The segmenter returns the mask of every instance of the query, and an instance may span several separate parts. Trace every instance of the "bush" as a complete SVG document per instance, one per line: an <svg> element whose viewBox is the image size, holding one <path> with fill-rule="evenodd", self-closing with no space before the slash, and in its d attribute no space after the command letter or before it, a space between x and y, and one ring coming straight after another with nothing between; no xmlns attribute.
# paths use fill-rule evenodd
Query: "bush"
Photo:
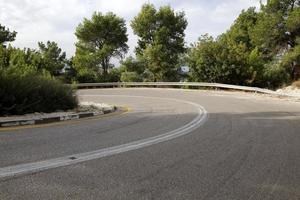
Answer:
<svg viewBox="0 0 300 200"><path fill-rule="evenodd" d="M98 77L97 73L91 70L85 69L81 69L83 70L79 70L76 76L76 80L80 83L91 83L98 82Z"/></svg>
<svg viewBox="0 0 300 200"><path fill-rule="evenodd" d="M58 110L63 110L72 109L77 106L77 100L71 87L62 84L56 80L39 76L25 76L23 77L11 74L4 73L3 71L0 71L0 115L23 114L37 112L52 112Z"/></svg>
<svg viewBox="0 0 300 200"><path fill-rule="evenodd" d="M100 74L99 73L98 78L97 82L120 82L121 72L120 68L113 68L108 72L110 73L104 74Z"/></svg>
<svg viewBox="0 0 300 200"><path fill-rule="evenodd" d="M123 72L121 75L121 81L124 82L141 82L142 80L141 76L140 76L135 72Z"/></svg>
<svg viewBox="0 0 300 200"><path fill-rule="evenodd" d="M285 84L289 82L289 75L285 68L284 68L279 64L272 64L265 67L263 75L263 79L264 81L260 84L271 89L275 89L281 87Z"/></svg>

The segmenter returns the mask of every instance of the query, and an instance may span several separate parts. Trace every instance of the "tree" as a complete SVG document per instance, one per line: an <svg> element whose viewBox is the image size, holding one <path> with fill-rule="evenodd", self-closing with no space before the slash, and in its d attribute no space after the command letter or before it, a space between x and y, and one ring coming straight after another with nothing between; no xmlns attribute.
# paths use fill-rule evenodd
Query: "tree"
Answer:
<svg viewBox="0 0 300 200"><path fill-rule="evenodd" d="M74 60L75 67L79 71L88 71L81 68L89 68L93 71L98 73L100 68L102 69L101 74L107 75L108 71L112 66L110 62L111 57L122 58L123 54L127 52L128 48L126 42L128 41L127 34L127 30L126 25L124 19L121 18L110 12L105 15L99 12L95 12L91 19L84 19L83 23L80 23L76 29L75 34L78 40L76 44L76 52Z"/></svg>
<svg viewBox="0 0 300 200"><path fill-rule="evenodd" d="M207 82L224 82L224 77L226 77L227 73L222 71L223 61L220 56L222 55L223 48L218 41L214 40L214 38L206 34L200 37L198 42L192 46L188 53L188 61L190 69L190 80L200 82L204 81Z"/></svg>
<svg viewBox="0 0 300 200"><path fill-rule="evenodd" d="M250 33L256 24L258 15L255 10L255 7L250 7L250 8L246 10L242 10L241 14L238 17L227 33L228 38L230 38L233 42L237 44L242 43L246 45L247 49L251 49L255 46L253 45L250 37Z"/></svg>
<svg viewBox="0 0 300 200"><path fill-rule="evenodd" d="M14 41L16 36L17 32L13 31L12 32L4 26L3 27L0 23L0 45L3 45L1 46L5 45L6 42L10 42Z"/></svg>
<svg viewBox="0 0 300 200"><path fill-rule="evenodd" d="M268 0L266 5L262 5L261 11L258 15L257 23L251 34L251 38L254 44L260 48L266 53L268 53L270 58L275 55L284 48L288 48L288 45L293 47L295 44L295 36L293 31L291 31L292 26L294 26L298 16L297 11L300 5L300 0Z"/></svg>
<svg viewBox="0 0 300 200"><path fill-rule="evenodd" d="M133 28L134 32L139 38L136 50L137 57L140 57L146 63L148 70L154 74L156 80L164 81L171 80L175 80L177 72L176 67L178 63L179 55L185 52L184 40L185 34L184 32L187 26L187 21L183 12L174 13L176 12L168 6L161 7L157 11L153 4L144 4L140 12L131 23L131 27Z"/></svg>
<svg viewBox="0 0 300 200"><path fill-rule="evenodd" d="M42 42L38 42L39 50L40 53L42 57L44 66L42 67L51 73L51 75L57 75L57 71L62 69L65 66L66 62L66 53L62 51L62 49L58 47L57 43L55 42L46 41L48 42L45 44Z"/></svg>
<svg viewBox="0 0 300 200"><path fill-rule="evenodd" d="M142 61L132 57L133 56L130 56L125 59L125 60L121 62L121 66L119 67L124 68L124 71L129 72L136 72L137 74L141 74L145 71L146 65L145 67L145 63L142 62Z"/></svg>
<svg viewBox="0 0 300 200"><path fill-rule="evenodd" d="M241 13L227 32L222 34L215 39L206 35L200 38L196 44L192 45L188 52L189 65L191 69L190 80L196 81L220 82L225 83L273 88L279 87L293 79L297 79L297 69L300 65L300 0L268 0L266 5L261 4L261 9L258 13L254 7L241 12Z"/></svg>
<svg viewBox="0 0 300 200"><path fill-rule="evenodd" d="M257 66L257 61L254 65L253 60L255 54L256 57L260 54L254 50L255 46L252 42L250 37L250 33L256 25L257 19L257 14L254 7L250 7L250 8L241 12L241 13L227 32L219 37L218 40L223 48L222 55L223 62L222 67L224 71L226 71L227 76L225 80L226 82L234 84L238 84L249 85L254 84L257 74L259 74L259 70L264 66Z"/></svg>
<svg viewBox="0 0 300 200"><path fill-rule="evenodd" d="M289 72L291 79L296 79L296 68L300 63L296 60L291 60L287 62L288 58L295 58L295 52L297 52L297 48L294 47L298 44L296 41L300 34L300 10L299 12L300 0L268 0L266 5L263 5L259 14L257 24L253 30L251 36L253 43L262 51L265 58L271 63L275 58L279 62L283 61L280 66L284 66Z"/></svg>
<svg viewBox="0 0 300 200"><path fill-rule="evenodd" d="M257 18L257 13L255 12L255 8L250 8L244 12L244 9L228 31L215 39L207 35L202 36L196 44L194 44L189 52L189 65L191 69L191 80L196 81L218 82L234 84L247 85L254 85L258 74L260 74L260 69L264 68L260 58L261 55L252 43L249 33L253 28L255 26Z"/></svg>
<svg viewBox="0 0 300 200"><path fill-rule="evenodd" d="M34 50L29 49L25 49L21 50L22 49L12 48L10 46L9 53L10 51L9 61L9 65L7 69L6 69L10 74L14 74L20 76L27 76L34 75L38 74L38 63L36 62L39 56Z"/></svg>

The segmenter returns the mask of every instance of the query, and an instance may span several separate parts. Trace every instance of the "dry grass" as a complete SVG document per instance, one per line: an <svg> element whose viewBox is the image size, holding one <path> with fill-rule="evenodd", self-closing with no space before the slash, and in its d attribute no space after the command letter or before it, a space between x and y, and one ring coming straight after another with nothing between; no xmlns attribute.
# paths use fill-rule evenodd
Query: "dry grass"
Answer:
<svg viewBox="0 0 300 200"><path fill-rule="evenodd" d="M300 80L293 82L292 86L298 88L300 88Z"/></svg>

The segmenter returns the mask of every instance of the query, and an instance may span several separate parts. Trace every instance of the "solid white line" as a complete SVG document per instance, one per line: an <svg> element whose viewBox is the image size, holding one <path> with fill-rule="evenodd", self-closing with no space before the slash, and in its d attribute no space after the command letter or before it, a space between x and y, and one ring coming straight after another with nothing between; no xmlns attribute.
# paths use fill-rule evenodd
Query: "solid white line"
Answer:
<svg viewBox="0 0 300 200"><path fill-rule="evenodd" d="M80 95L83 96L112 96L142 98L151 98L169 100L175 101L192 105L196 107L198 111L198 115L189 123L179 128L160 135L124 144L112 147L101 149L94 151L83 153L66 156L58 158L35 162L0 168L0 178L7 178L27 174L38 172L59 167L66 166L87 161L101 158L122 153L142 148L163 142L185 135L190 133L199 127L204 124L208 117L208 114L204 108L198 104L192 102L174 99L153 97L137 96L113 95Z"/></svg>

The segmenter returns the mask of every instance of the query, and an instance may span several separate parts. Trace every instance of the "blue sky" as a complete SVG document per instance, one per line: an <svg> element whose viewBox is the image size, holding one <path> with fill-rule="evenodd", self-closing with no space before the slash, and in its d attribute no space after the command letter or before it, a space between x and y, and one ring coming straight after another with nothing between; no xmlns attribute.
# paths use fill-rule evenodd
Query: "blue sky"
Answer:
<svg viewBox="0 0 300 200"><path fill-rule="evenodd" d="M56 41L63 50L67 52L68 57L72 56L75 51L75 45L76 39L74 32L77 25L81 22L84 17L90 18L94 11L106 12L111 11L126 19L127 23L129 39L128 44L130 48L128 55L133 54L137 39L133 34L129 25L134 16L138 13L142 5L147 2L153 3L157 7L164 5L169 5L177 11L184 11L186 15L189 24L186 33L186 40L187 44L197 41L199 36L206 33L215 36L227 30L241 11L242 9L246 9L251 6L259 7L259 0L166 0L70 0L0 0L0 23L18 32L16 40L13 44L15 46L37 48L37 41L48 41L46 40Z"/></svg>

